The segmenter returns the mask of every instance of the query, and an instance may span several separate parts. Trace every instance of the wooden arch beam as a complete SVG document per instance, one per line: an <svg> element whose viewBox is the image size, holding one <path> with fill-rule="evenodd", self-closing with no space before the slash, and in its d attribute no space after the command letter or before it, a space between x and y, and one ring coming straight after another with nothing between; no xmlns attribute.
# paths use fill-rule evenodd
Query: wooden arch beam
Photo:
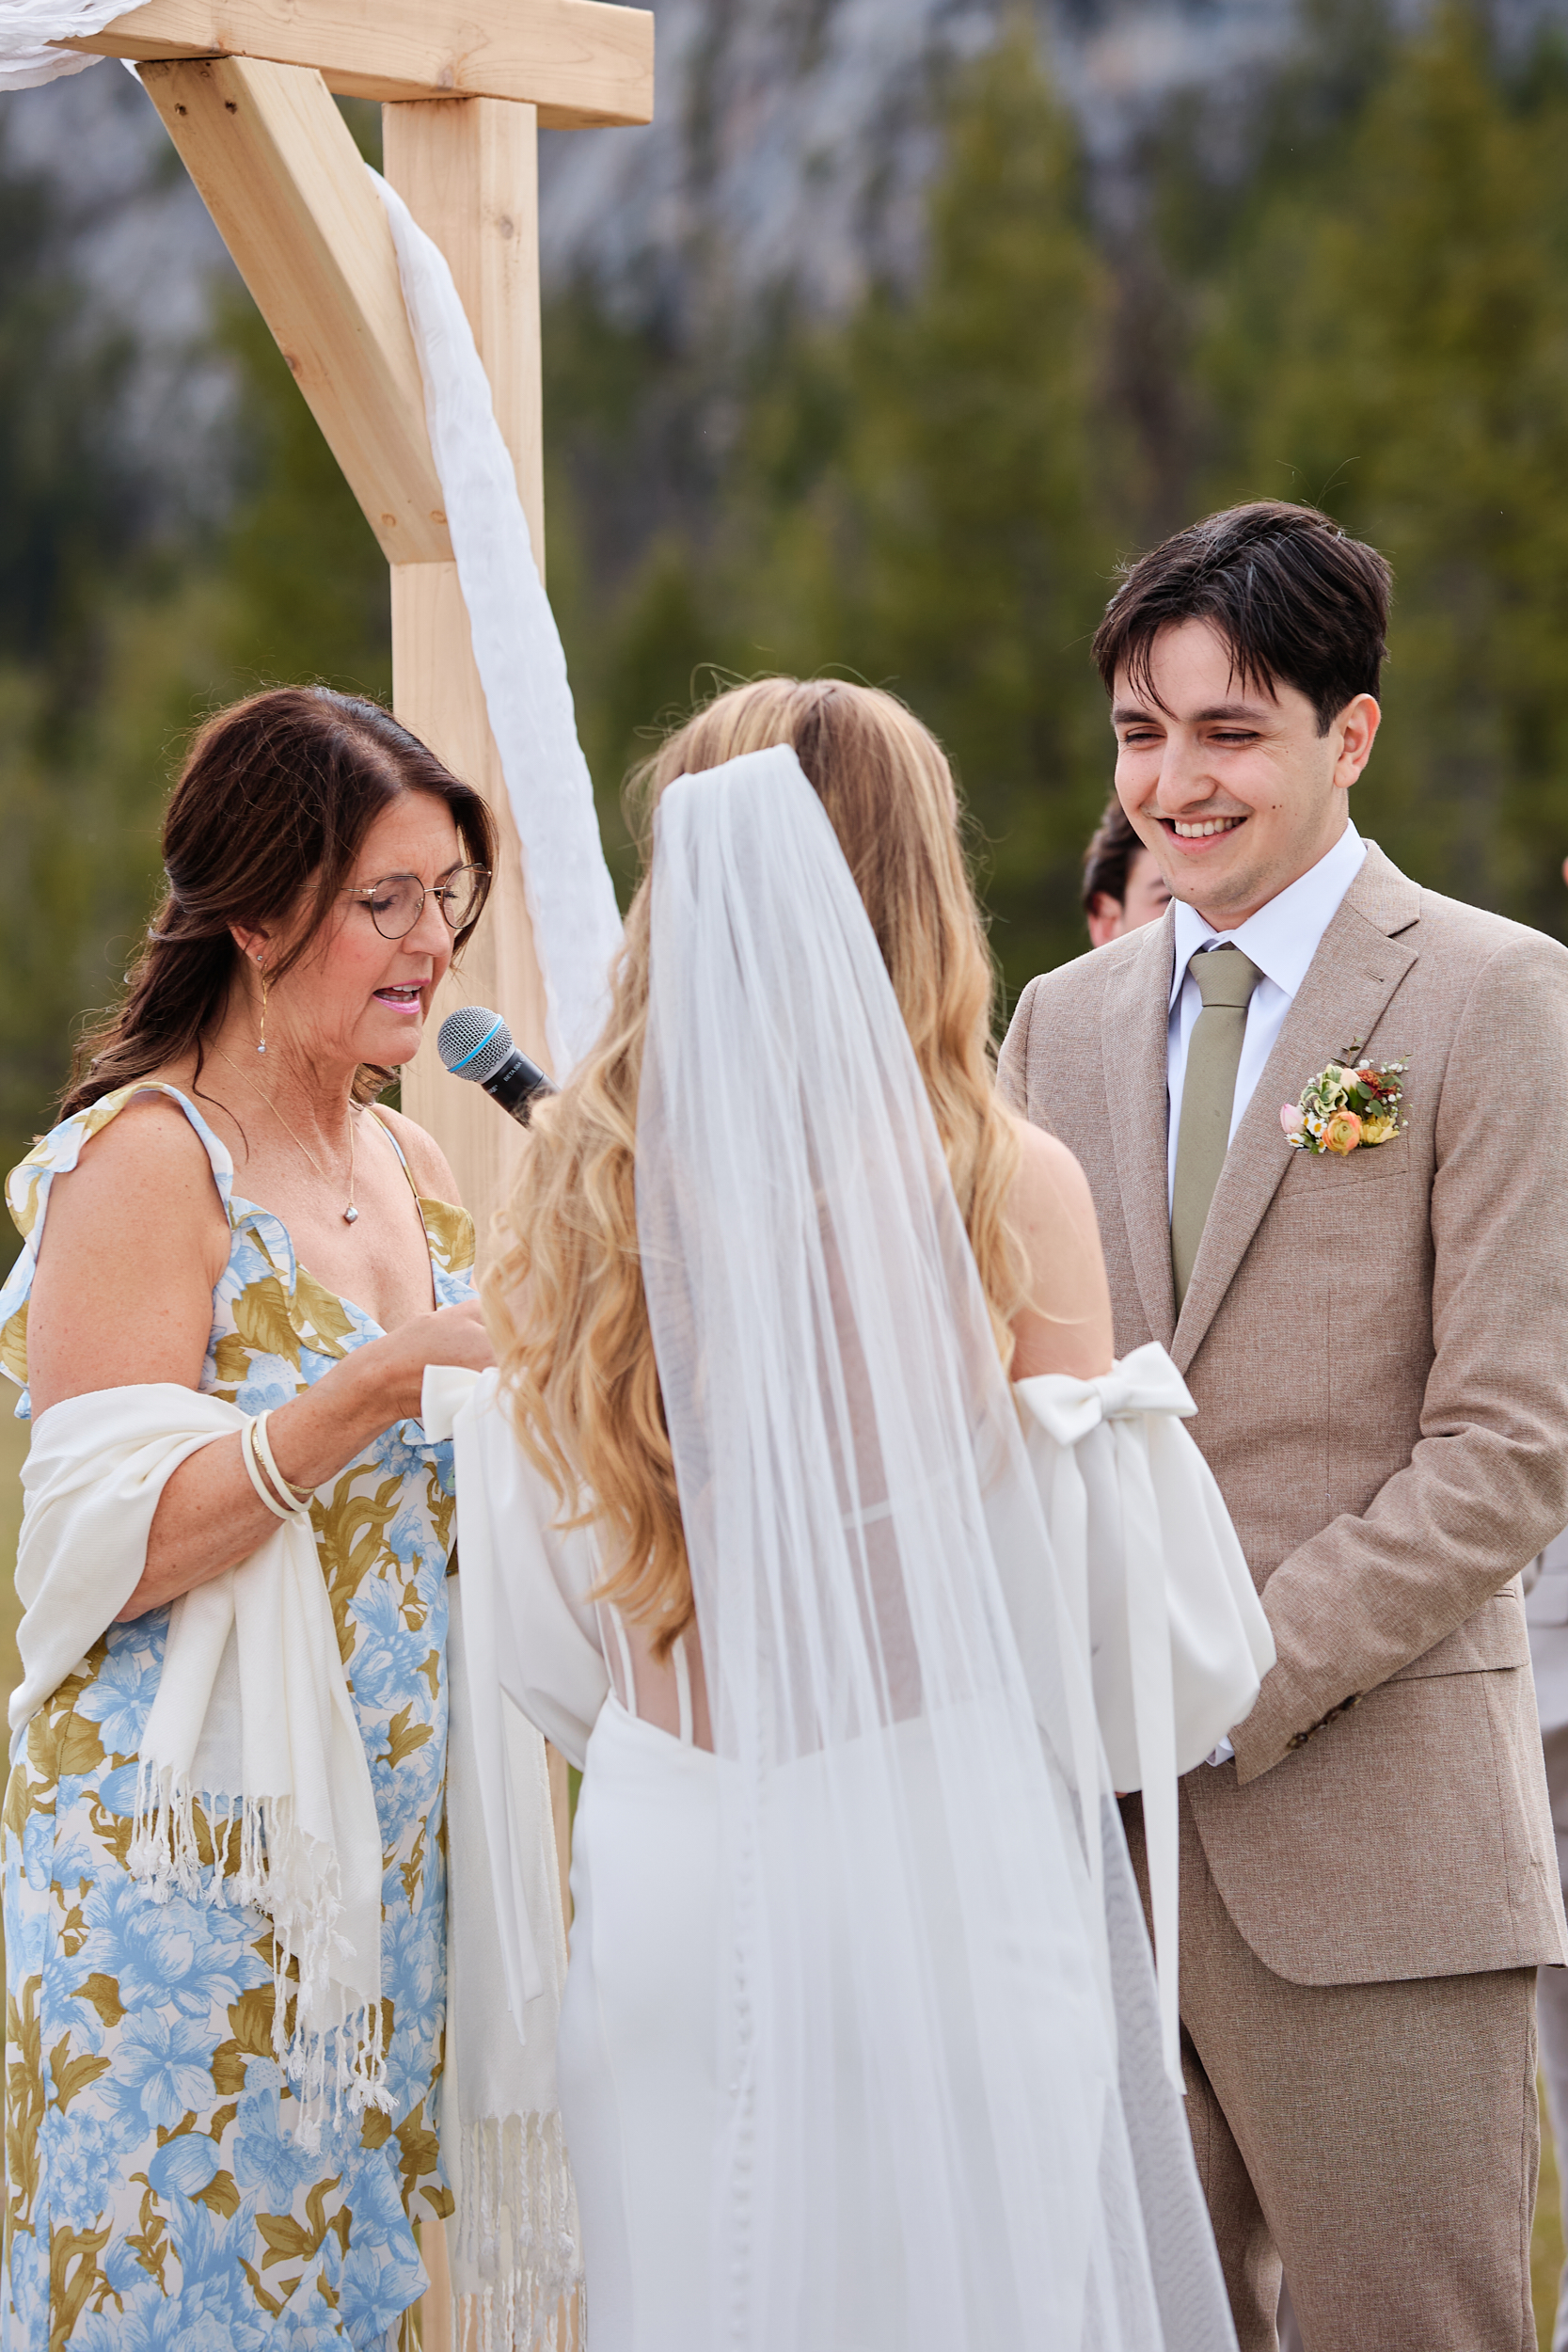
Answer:
<svg viewBox="0 0 1568 2352"><path fill-rule="evenodd" d="M390 564L450 562L451 548L424 416L422 384L385 211L344 120L319 73L295 67L228 57L143 66L140 77Z"/></svg>
<svg viewBox="0 0 1568 2352"><path fill-rule="evenodd" d="M531 103L546 127L632 125L649 122L653 109L654 20L650 11L592 0L146 0L92 36L60 44L79 51L144 62L222 55L315 68L333 92L388 102L483 97Z"/></svg>

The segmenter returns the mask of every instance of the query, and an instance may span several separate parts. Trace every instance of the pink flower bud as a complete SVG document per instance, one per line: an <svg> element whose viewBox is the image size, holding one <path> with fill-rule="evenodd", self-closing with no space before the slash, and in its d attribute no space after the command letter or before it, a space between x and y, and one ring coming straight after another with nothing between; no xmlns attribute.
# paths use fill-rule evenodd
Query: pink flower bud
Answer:
<svg viewBox="0 0 1568 2352"><path fill-rule="evenodd" d="M1279 1116L1282 1129L1288 1136L1301 1132L1304 1125L1304 1116L1299 1104L1288 1104L1281 1107Z"/></svg>

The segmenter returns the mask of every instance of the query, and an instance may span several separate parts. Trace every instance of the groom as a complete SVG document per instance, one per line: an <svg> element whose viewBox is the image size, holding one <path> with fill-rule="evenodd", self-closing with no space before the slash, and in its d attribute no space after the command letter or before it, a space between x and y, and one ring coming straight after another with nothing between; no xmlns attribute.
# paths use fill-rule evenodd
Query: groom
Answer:
<svg viewBox="0 0 1568 2352"><path fill-rule="evenodd" d="M1169 1347L1199 1407L1193 1430L1218 1479L1264 1600L1278 1653L1252 1712L1181 1786L1181 2000L1189 2117L1243 2352L1273 2352L1282 2261L1309 2352L1534 2352L1528 2260L1537 2165L1533 1968L1568 1958L1517 1573L1568 1521L1568 952L1539 934L1418 888L1350 824L1348 796L1374 744L1389 580L1385 561L1313 509L1264 502L1210 516L1132 565L1094 640L1117 743L1117 793L1173 894L1164 918L1029 984L1000 1065L1008 1098L1072 1147L1092 1184L1110 1275L1119 1357L1152 1339ZM1309 1081L1342 1061L1403 1065L1396 1133L1372 1117L1331 1132L1337 1150L1294 1149L1286 1133ZM1128 1833L1141 1866L1137 1801Z"/></svg>

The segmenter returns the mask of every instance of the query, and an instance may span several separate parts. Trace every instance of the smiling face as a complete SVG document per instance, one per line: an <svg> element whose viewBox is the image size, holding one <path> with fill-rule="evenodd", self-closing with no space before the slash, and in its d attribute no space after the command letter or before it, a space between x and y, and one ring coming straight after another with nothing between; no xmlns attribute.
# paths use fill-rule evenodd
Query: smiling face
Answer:
<svg viewBox="0 0 1568 2352"><path fill-rule="evenodd" d="M1236 677L1225 639L1206 621L1194 620L1163 629L1150 649L1151 691L1119 669L1114 681L1112 720L1117 741L1116 789L1128 818L1151 854L1171 895L1194 906L1218 930L1233 930L1319 862L1343 832L1348 817L1348 790L1367 762L1379 722L1379 706L1370 694L1356 695L1320 734L1315 707L1302 691L1281 681L1270 691Z"/></svg>
<svg viewBox="0 0 1568 2352"><path fill-rule="evenodd" d="M354 864L348 886L360 889L394 874L412 874L427 891L419 921L402 940L387 940L376 929L367 901L345 897L301 960L269 993L267 1018L269 1056L277 1043L313 1066L398 1065L410 1061L418 1049L434 993L451 962L453 939L433 887L467 860L448 803L426 792L403 792L369 829ZM238 943L253 963L258 947L269 963L283 942L259 933L235 933Z"/></svg>

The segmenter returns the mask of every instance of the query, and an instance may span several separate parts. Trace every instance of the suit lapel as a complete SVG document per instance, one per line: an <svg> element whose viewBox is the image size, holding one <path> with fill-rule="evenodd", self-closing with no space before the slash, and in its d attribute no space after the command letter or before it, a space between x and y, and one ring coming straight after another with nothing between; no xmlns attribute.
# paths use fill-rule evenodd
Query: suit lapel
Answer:
<svg viewBox="0 0 1568 2352"><path fill-rule="evenodd" d="M1103 1054L1120 1203L1138 1290L1151 1335L1168 1349L1176 1327L1168 1203L1167 1031L1174 943L1174 916L1168 914L1160 924L1147 927L1142 946L1107 985L1102 1010Z"/></svg>
<svg viewBox="0 0 1568 2352"><path fill-rule="evenodd" d="M1418 951L1390 934L1405 928L1419 915L1419 893L1371 843L1367 859L1325 932L1289 1012L1227 1154L1169 1352L1184 1374L1206 1335L1292 1156L1279 1121L1279 1110L1327 1060L1367 1040Z"/></svg>

